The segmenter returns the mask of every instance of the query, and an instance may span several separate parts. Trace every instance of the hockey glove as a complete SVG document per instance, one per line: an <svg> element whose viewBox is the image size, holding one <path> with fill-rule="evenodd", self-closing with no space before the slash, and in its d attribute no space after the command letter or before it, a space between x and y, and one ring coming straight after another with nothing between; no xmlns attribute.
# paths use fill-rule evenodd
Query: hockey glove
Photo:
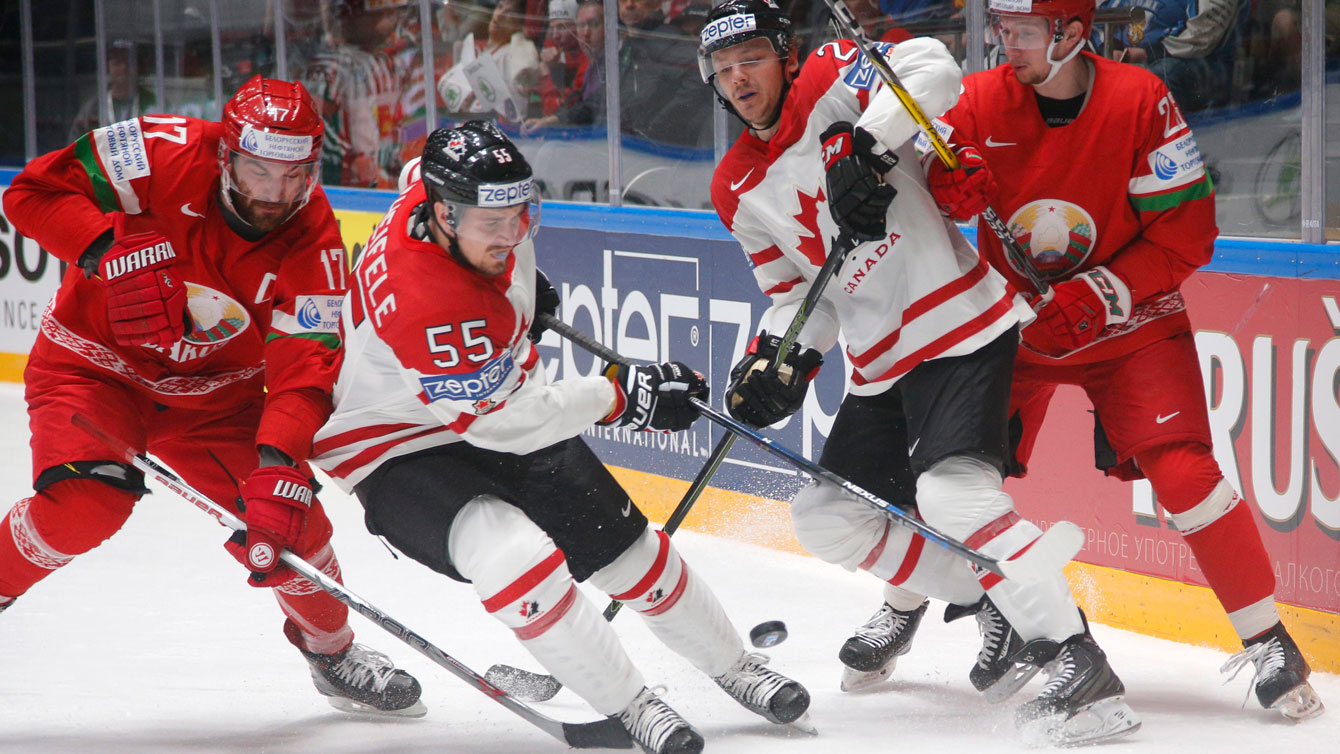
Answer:
<svg viewBox="0 0 1340 754"><path fill-rule="evenodd" d="M105 285L108 317L114 339L121 346L153 346L169 348L189 331L186 288L173 270L176 256L170 242L159 233L145 232L125 236L116 241L102 257L98 265L98 275Z"/></svg>
<svg viewBox="0 0 1340 754"><path fill-rule="evenodd" d="M1131 294L1126 284L1106 267L1098 266L1052 287L1053 298L1038 311L1038 319L1023 330L1024 341L1035 350L1047 355L1059 357L1090 344L1105 327L1127 321L1131 311Z"/></svg>
<svg viewBox="0 0 1340 754"><path fill-rule="evenodd" d="M820 135L830 213L839 226L859 242L883 239L886 233L885 219L896 190L883 180L883 176L898 163L897 157L890 151L881 151L877 156L872 150L878 146L875 138L865 130L840 121L832 124Z"/></svg>
<svg viewBox="0 0 1340 754"><path fill-rule="evenodd" d="M284 549L297 550L306 531L307 515L313 496L311 482L303 472L294 466L275 465L256 468L242 485L241 491L244 502L244 515L247 526L244 549L239 552L235 542L230 542L229 550L252 572L252 583L261 584L279 566L286 576L290 572L279 563L280 552Z"/></svg>
<svg viewBox="0 0 1340 754"><path fill-rule="evenodd" d="M691 397L706 401L710 390L702 375L680 362L664 362L645 366L609 364L603 372L614 385L616 396L614 409L599 423L626 425L638 430L679 431L689 428L701 413L688 401Z"/></svg>
<svg viewBox="0 0 1340 754"><path fill-rule="evenodd" d="M782 339L762 331L751 343L744 357L733 367L726 397L727 409L734 418L755 428L770 426L788 417L801 408L810 383L822 365L822 355L814 349L793 348L776 370L769 368L778 351Z"/></svg>
<svg viewBox="0 0 1340 754"><path fill-rule="evenodd" d="M930 192L942 212L954 220L965 221L978 214L988 206L990 194L996 189L994 177L977 147L971 144L965 144L956 151L960 164L959 170L949 170L939 158L931 155L927 170L927 180Z"/></svg>
<svg viewBox="0 0 1340 754"><path fill-rule="evenodd" d="M529 330L529 339L537 344L547 328L541 321L541 314L556 316L560 305L560 297L545 274L537 267L536 272L535 319Z"/></svg>

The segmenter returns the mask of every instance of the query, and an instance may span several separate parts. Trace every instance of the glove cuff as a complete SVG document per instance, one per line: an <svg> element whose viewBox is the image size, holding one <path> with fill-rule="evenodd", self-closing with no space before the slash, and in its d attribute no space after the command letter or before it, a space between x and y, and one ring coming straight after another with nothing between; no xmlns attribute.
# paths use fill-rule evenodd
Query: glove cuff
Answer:
<svg viewBox="0 0 1340 754"><path fill-rule="evenodd" d="M1121 324L1129 320L1132 308L1132 297L1129 287L1114 273L1104 266L1098 266L1077 275L1073 278L1087 283L1102 303L1106 317L1105 325Z"/></svg>

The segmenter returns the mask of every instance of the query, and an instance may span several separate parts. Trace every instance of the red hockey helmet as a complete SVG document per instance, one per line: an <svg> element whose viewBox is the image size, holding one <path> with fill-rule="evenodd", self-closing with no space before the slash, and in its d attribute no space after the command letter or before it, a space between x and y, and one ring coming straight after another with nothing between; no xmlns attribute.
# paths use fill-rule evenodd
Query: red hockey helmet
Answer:
<svg viewBox="0 0 1340 754"><path fill-rule="evenodd" d="M299 83L264 78L258 75L245 83L224 107L222 120L224 135L219 151L224 201L234 212L259 229L269 231L283 223L306 204L317 181L324 125L306 89Z"/></svg>
<svg viewBox="0 0 1340 754"><path fill-rule="evenodd" d="M1051 80L1064 64L1079 54L1091 32L1095 13L1096 0L988 0L988 27L989 43L1017 49L1046 49L1051 71L1044 83ZM1063 41L1065 29L1072 20L1079 20L1083 26L1078 43L1062 60L1054 60L1053 53L1055 47ZM1035 26L1019 23L1024 19L1036 19Z"/></svg>

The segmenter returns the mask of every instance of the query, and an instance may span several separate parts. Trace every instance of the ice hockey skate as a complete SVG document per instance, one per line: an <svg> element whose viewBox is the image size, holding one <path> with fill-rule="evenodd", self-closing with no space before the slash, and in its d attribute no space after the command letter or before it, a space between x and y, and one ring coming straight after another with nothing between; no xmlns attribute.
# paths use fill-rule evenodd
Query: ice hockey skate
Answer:
<svg viewBox="0 0 1340 754"><path fill-rule="evenodd" d="M872 687L889 679L896 665L898 657L907 653L928 605L927 600L912 611L898 611L886 603L844 643L839 652L839 658L844 665L843 676L840 685L841 691L850 692Z"/></svg>
<svg viewBox="0 0 1340 754"><path fill-rule="evenodd" d="M704 741L701 735L674 710L661 700L653 690L644 687L624 711L616 716L624 726L641 749L648 754L697 754L703 750Z"/></svg>
<svg viewBox="0 0 1340 754"><path fill-rule="evenodd" d="M944 618L946 623L970 615L975 616L983 642L975 663L969 673L969 681L990 703L999 703L1010 697L1027 683L1041 668L1034 664L1014 662L1011 658L1025 645L1023 640L989 599L984 595L978 602L968 606L950 604L946 606Z"/></svg>
<svg viewBox="0 0 1340 754"><path fill-rule="evenodd" d="M1231 657L1221 668L1221 672L1230 673L1229 682L1250 662L1255 666L1254 689L1257 697L1263 708L1279 711L1285 717L1296 722L1317 717L1324 711L1324 705L1308 681L1310 667L1282 623L1278 623L1261 636L1244 642L1244 649Z"/></svg>
<svg viewBox="0 0 1340 754"><path fill-rule="evenodd" d="M1080 746L1090 744L1133 733L1141 723L1124 700L1124 686L1108 664L1105 654L1086 630L1060 644L1045 638L1028 642L1014 658L1014 662L1026 662L1041 666L1048 676L1048 682L1037 697L1023 704L1016 710L1015 721L1028 745Z"/></svg>
<svg viewBox="0 0 1340 754"><path fill-rule="evenodd" d="M354 643L348 649L333 655L316 654L298 647L310 665L313 682L319 692L324 695L331 706L344 712L373 714L400 717L424 717L427 707L420 701L421 687L415 678L406 672L396 668L387 656Z"/></svg>
<svg viewBox="0 0 1340 754"><path fill-rule="evenodd" d="M810 702L809 692L801 684L765 667L768 657L759 653L746 652L742 654L735 664L723 674L713 679L724 691L747 709L777 724L791 724L801 730L811 733L815 732L806 712Z"/></svg>

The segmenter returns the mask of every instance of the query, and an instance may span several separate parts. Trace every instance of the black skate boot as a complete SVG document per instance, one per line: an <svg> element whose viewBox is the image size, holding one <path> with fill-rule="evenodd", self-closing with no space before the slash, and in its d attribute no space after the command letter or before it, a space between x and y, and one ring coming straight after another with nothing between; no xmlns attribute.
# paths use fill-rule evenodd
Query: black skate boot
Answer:
<svg viewBox="0 0 1340 754"><path fill-rule="evenodd" d="M808 691L801 684L765 667L768 657L759 653L747 652L742 654L735 664L723 674L713 679L724 691L747 709L777 724L795 723L803 729L809 730L808 720L800 720L805 714L810 702Z"/></svg>
<svg viewBox="0 0 1340 754"><path fill-rule="evenodd" d="M1282 623L1278 623L1266 633L1244 642L1245 649L1232 656L1221 668L1221 672L1231 672L1230 682L1249 661L1255 666L1254 687L1258 700L1264 708L1277 710L1287 718L1296 722L1319 716L1325 710L1321 700L1309 683L1310 667Z"/></svg>
<svg viewBox="0 0 1340 754"><path fill-rule="evenodd" d="M666 704L651 690L645 687L624 711L612 717L617 717L641 749L648 754L697 754L703 750L704 741L701 735L675 711Z"/></svg>
<svg viewBox="0 0 1340 754"><path fill-rule="evenodd" d="M897 657L907 653L929 602L924 602L912 611L898 611L886 603L842 645L838 657L845 667L840 687L842 691L848 692L870 687L887 680L896 666Z"/></svg>
<svg viewBox="0 0 1340 754"><path fill-rule="evenodd" d="M975 616L983 642L975 663L969 673L970 682L989 702L998 703L1010 697L1027 683L1041 668L1037 665L1015 662L1010 659L1024 646L1024 642L1011 625L987 597L983 596L978 602L968 606L948 604L944 616L945 623L970 615Z"/></svg>
<svg viewBox="0 0 1340 754"><path fill-rule="evenodd" d="M1049 678L1040 695L1017 708L1015 718L1027 744L1034 745L1076 746L1093 743L1132 733L1140 727L1140 722L1124 700L1124 686L1110 667L1105 656L1087 630L1059 644L1047 639L1038 639L1027 643L1012 660L1042 666Z"/></svg>
<svg viewBox="0 0 1340 754"><path fill-rule="evenodd" d="M402 717L424 717L427 707L420 701L421 689L416 679L405 671L396 668L387 656L355 643L338 654L326 655L310 652L303 647L298 629L290 620L285 623L285 634L297 647L309 664L314 685L332 707L346 712L375 714Z"/></svg>
<svg viewBox="0 0 1340 754"><path fill-rule="evenodd" d="M0 613L2 613L12 605L16 600L16 598L11 598L0 603Z"/></svg>

